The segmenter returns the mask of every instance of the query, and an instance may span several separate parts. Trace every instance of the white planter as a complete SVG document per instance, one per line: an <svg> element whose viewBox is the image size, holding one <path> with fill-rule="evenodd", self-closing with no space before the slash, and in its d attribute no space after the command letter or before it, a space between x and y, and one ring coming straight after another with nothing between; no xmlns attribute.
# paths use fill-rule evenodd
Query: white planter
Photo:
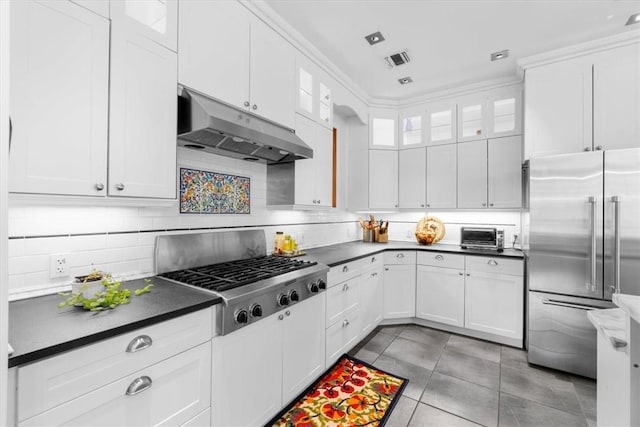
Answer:
<svg viewBox="0 0 640 427"><path fill-rule="evenodd" d="M89 281L84 283L80 283L72 282L72 293L79 293L81 292L84 298L93 298L96 293L104 290L104 285L102 284L102 280L97 280L93 281Z"/></svg>

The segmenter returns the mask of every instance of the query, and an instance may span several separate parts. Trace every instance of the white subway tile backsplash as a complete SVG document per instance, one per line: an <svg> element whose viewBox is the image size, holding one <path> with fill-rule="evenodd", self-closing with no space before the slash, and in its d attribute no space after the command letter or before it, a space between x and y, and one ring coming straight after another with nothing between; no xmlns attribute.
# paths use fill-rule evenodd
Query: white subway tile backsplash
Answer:
<svg viewBox="0 0 640 427"><path fill-rule="evenodd" d="M36 255L32 256L23 256L11 258L8 267L8 275L25 274L36 272L47 272L48 276L49 268L49 256L41 255Z"/></svg>
<svg viewBox="0 0 640 427"><path fill-rule="evenodd" d="M107 234L100 234L98 235L76 236L69 237L69 249L72 251L88 251L106 248L107 246Z"/></svg>
<svg viewBox="0 0 640 427"><path fill-rule="evenodd" d="M16 257L25 255L25 239L22 238L18 239L8 239L8 257Z"/></svg>

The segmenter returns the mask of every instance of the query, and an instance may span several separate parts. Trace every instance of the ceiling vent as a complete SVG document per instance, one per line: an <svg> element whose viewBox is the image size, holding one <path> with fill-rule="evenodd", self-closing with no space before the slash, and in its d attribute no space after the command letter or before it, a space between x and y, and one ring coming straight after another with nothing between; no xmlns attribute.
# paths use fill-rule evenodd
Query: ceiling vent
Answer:
<svg viewBox="0 0 640 427"><path fill-rule="evenodd" d="M398 53L392 54L384 58L388 68L393 68L410 62L410 58L407 50L404 50Z"/></svg>
<svg viewBox="0 0 640 427"><path fill-rule="evenodd" d="M408 76L406 77L405 77L398 79L398 82L402 85L408 84L413 82L412 78Z"/></svg>

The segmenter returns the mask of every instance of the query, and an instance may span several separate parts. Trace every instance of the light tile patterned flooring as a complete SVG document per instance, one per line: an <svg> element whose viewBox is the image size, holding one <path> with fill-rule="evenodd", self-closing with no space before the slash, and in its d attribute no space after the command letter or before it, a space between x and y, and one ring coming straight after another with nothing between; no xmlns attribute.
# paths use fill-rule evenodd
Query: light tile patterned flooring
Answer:
<svg viewBox="0 0 640 427"><path fill-rule="evenodd" d="M409 379L409 383L387 422L386 427L451 426L555 426L596 426L596 383L592 380L528 364L523 350L414 325L380 326L352 350L350 354L379 368Z"/></svg>

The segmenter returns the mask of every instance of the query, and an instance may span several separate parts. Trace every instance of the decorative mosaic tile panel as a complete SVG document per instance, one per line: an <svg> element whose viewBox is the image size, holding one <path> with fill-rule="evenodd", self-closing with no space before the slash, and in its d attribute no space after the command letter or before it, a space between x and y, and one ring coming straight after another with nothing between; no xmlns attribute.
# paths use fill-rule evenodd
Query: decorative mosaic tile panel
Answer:
<svg viewBox="0 0 640 427"><path fill-rule="evenodd" d="M180 168L180 213L201 214L250 214L250 178L220 173L184 168Z"/></svg>

